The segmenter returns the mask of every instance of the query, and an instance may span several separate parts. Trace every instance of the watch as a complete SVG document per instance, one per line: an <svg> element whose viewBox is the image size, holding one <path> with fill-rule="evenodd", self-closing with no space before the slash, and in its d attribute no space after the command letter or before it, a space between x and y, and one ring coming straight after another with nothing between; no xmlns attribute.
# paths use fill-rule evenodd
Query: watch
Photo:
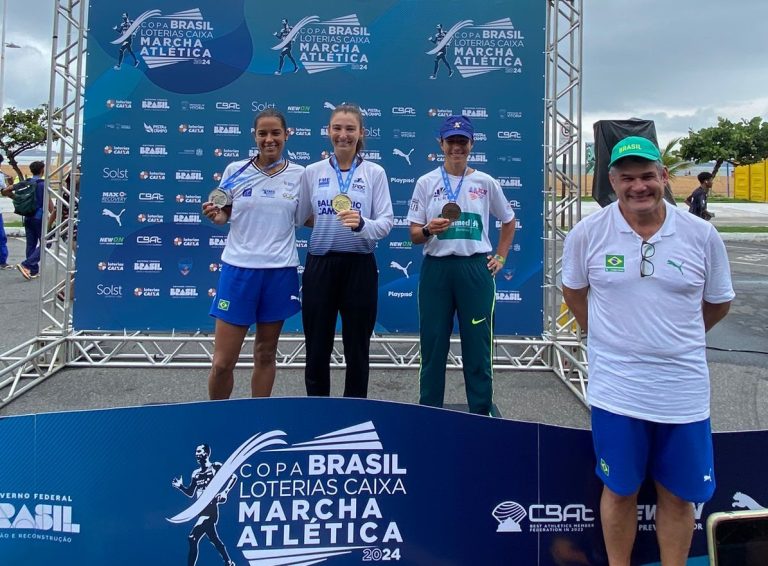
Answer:
<svg viewBox="0 0 768 566"><path fill-rule="evenodd" d="M426 225L422 227L421 231L425 238L430 238L432 235L427 225Z"/></svg>

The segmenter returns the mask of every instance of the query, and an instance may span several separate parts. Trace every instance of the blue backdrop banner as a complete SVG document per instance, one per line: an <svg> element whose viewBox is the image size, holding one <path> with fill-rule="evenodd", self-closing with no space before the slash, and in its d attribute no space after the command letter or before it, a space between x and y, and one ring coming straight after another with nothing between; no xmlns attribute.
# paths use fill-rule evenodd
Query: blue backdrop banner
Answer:
<svg viewBox="0 0 768 566"><path fill-rule="evenodd" d="M355 2L294 0L275 12L260 2L200 0L194 5L178 0L137 0L129 4L100 0L90 4L77 287L74 322L77 329L209 330L214 326L207 314L215 290L227 228L215 226L201 215L201 205L229 162L256 154L251 128L255 113L274 106L285 113L291 133L286 156L303 166L328 155L327 126L331 109L345 101L359 104L366 119L365 158L380 163L387 172L396 219L390 236L379 242L376 255L380 273L378 332L417 332L416 295L423 248L411 246L406 217L416 178L439 165L443 158L436 140L440 123L449 114L464 114L472 118L477 134L469 164L498 178L517 215L517 235L505 268L497 278L496 334L539 335L542 330L542 227L545 5L536 0L512 3L499 0L470 4L453 0ZM301 229L298 244L303 264L309 233ZM299 315L286 322L285 330L301 331Z"/></svg>
<svg viewBox="0 0 768 566"><path fill-rule="evenodd" d="M596 479L589 431L503 420L417 406L365 400L298 398L225 401L0 418L0 441L4 456L0 474L0 555L4 564L42 566L50 564L169 565L230 563L241 566L390 563L424 566L606 564L599 519L600 482ZM768 432L715 434L717 492L711 503L697 505L691 565L706 565L705 520L714 511L759 507L768 501L768 492L760 460ZM653 494L642 490L638 507L638 534L633 565L657 564Z"/></svg>

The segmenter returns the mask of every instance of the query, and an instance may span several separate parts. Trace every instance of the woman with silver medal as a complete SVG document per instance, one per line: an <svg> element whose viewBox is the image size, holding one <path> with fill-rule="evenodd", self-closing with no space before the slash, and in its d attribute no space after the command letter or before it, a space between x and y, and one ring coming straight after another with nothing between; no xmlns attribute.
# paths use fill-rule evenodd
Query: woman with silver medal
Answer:
<svg viewBox="0 0 768 566"><path fill-rule="evenodd" d="M498 182L488 175L470 167L468 163L474 142L474 128L468 117L450 115L441 126L439 143L445 157L444 165L417 179L409 210L410 236L413 244L424 244L424 259L419 276L418 301L420 325L420 404L441 407L444 400L446 364L455 317L458 318L465 385L470 413L490 415L493 407L492 364L492 344L495 297L495 276L503 267L514 236L514 213ZM495 254L488 235L492 223L491 215L502 222Z"/></svg>
<svg viewBox="0 0 768 566"><path fill-rule="evenodd" d="M223 253L220 279L210 313L216 319L213 361L208 381L210 399L229 399L234 387L234 369L249 327L255 323L254 366L251 378L251 393L253 397L270 397L275 378L277 345L284 321L300 311L298 272L299 259L296 248L295 229L297 218L299 185L304 168L287 160L282 156L288 133L284 115L271 107L258 114L254 122L254 136L258 151L257 157L228 164L219 187L213 190L202 207L203 214L216 225L231 224ZM217 264L212 264L211 269L218 269Z"/></svg>
<svg viewBox="0 0 768 566"><path fill-rule="evenodd" d="M329 158L309 165L302 178L299 220L313 226L305 270L302 276L303 294L302 318L306 343L305 381L308 395L330 396L330 358L332 353L337 319L340 315L346 370L344 397L367 397L368 386L370 338L374 329L377 314L378 274L373 252L378 240L388 235L394 223L394 218L386 173L382 167L361 157L364 133L362 114L357 106L342 104L332 112L328 130L334 153Z"/></svg>

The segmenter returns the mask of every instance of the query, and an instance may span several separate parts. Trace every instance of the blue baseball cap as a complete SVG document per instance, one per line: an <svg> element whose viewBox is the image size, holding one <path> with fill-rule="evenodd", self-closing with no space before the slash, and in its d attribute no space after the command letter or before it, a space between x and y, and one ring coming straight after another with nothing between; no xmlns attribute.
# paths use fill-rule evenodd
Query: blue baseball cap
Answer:
<svg viewBox="0 0 768 566"><path fill-rule="evenodd" d="M462 115L453 115L446 118L440 129L440 138L444 139L451 136L462 136L474 141L474 129L470 119Z"/></svg>

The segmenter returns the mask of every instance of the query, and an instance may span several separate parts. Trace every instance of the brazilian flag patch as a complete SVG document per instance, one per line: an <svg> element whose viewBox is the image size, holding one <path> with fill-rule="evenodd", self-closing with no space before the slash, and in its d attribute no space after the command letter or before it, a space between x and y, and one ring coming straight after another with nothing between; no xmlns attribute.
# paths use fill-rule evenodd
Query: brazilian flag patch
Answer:
<svg viewBox="0 0 768 566"><path fill-rule="evenodd" d="M625 272L624 266L625 268L624 255L606 254L605 259L605 272Z"/></svg>
<svg viewBox="0 0 768 566"><path fill-rule="evenodd" d="M224 299L220 299L218 302L218 309L222 311L228 311L230 306L230 301Z"/></svg>

